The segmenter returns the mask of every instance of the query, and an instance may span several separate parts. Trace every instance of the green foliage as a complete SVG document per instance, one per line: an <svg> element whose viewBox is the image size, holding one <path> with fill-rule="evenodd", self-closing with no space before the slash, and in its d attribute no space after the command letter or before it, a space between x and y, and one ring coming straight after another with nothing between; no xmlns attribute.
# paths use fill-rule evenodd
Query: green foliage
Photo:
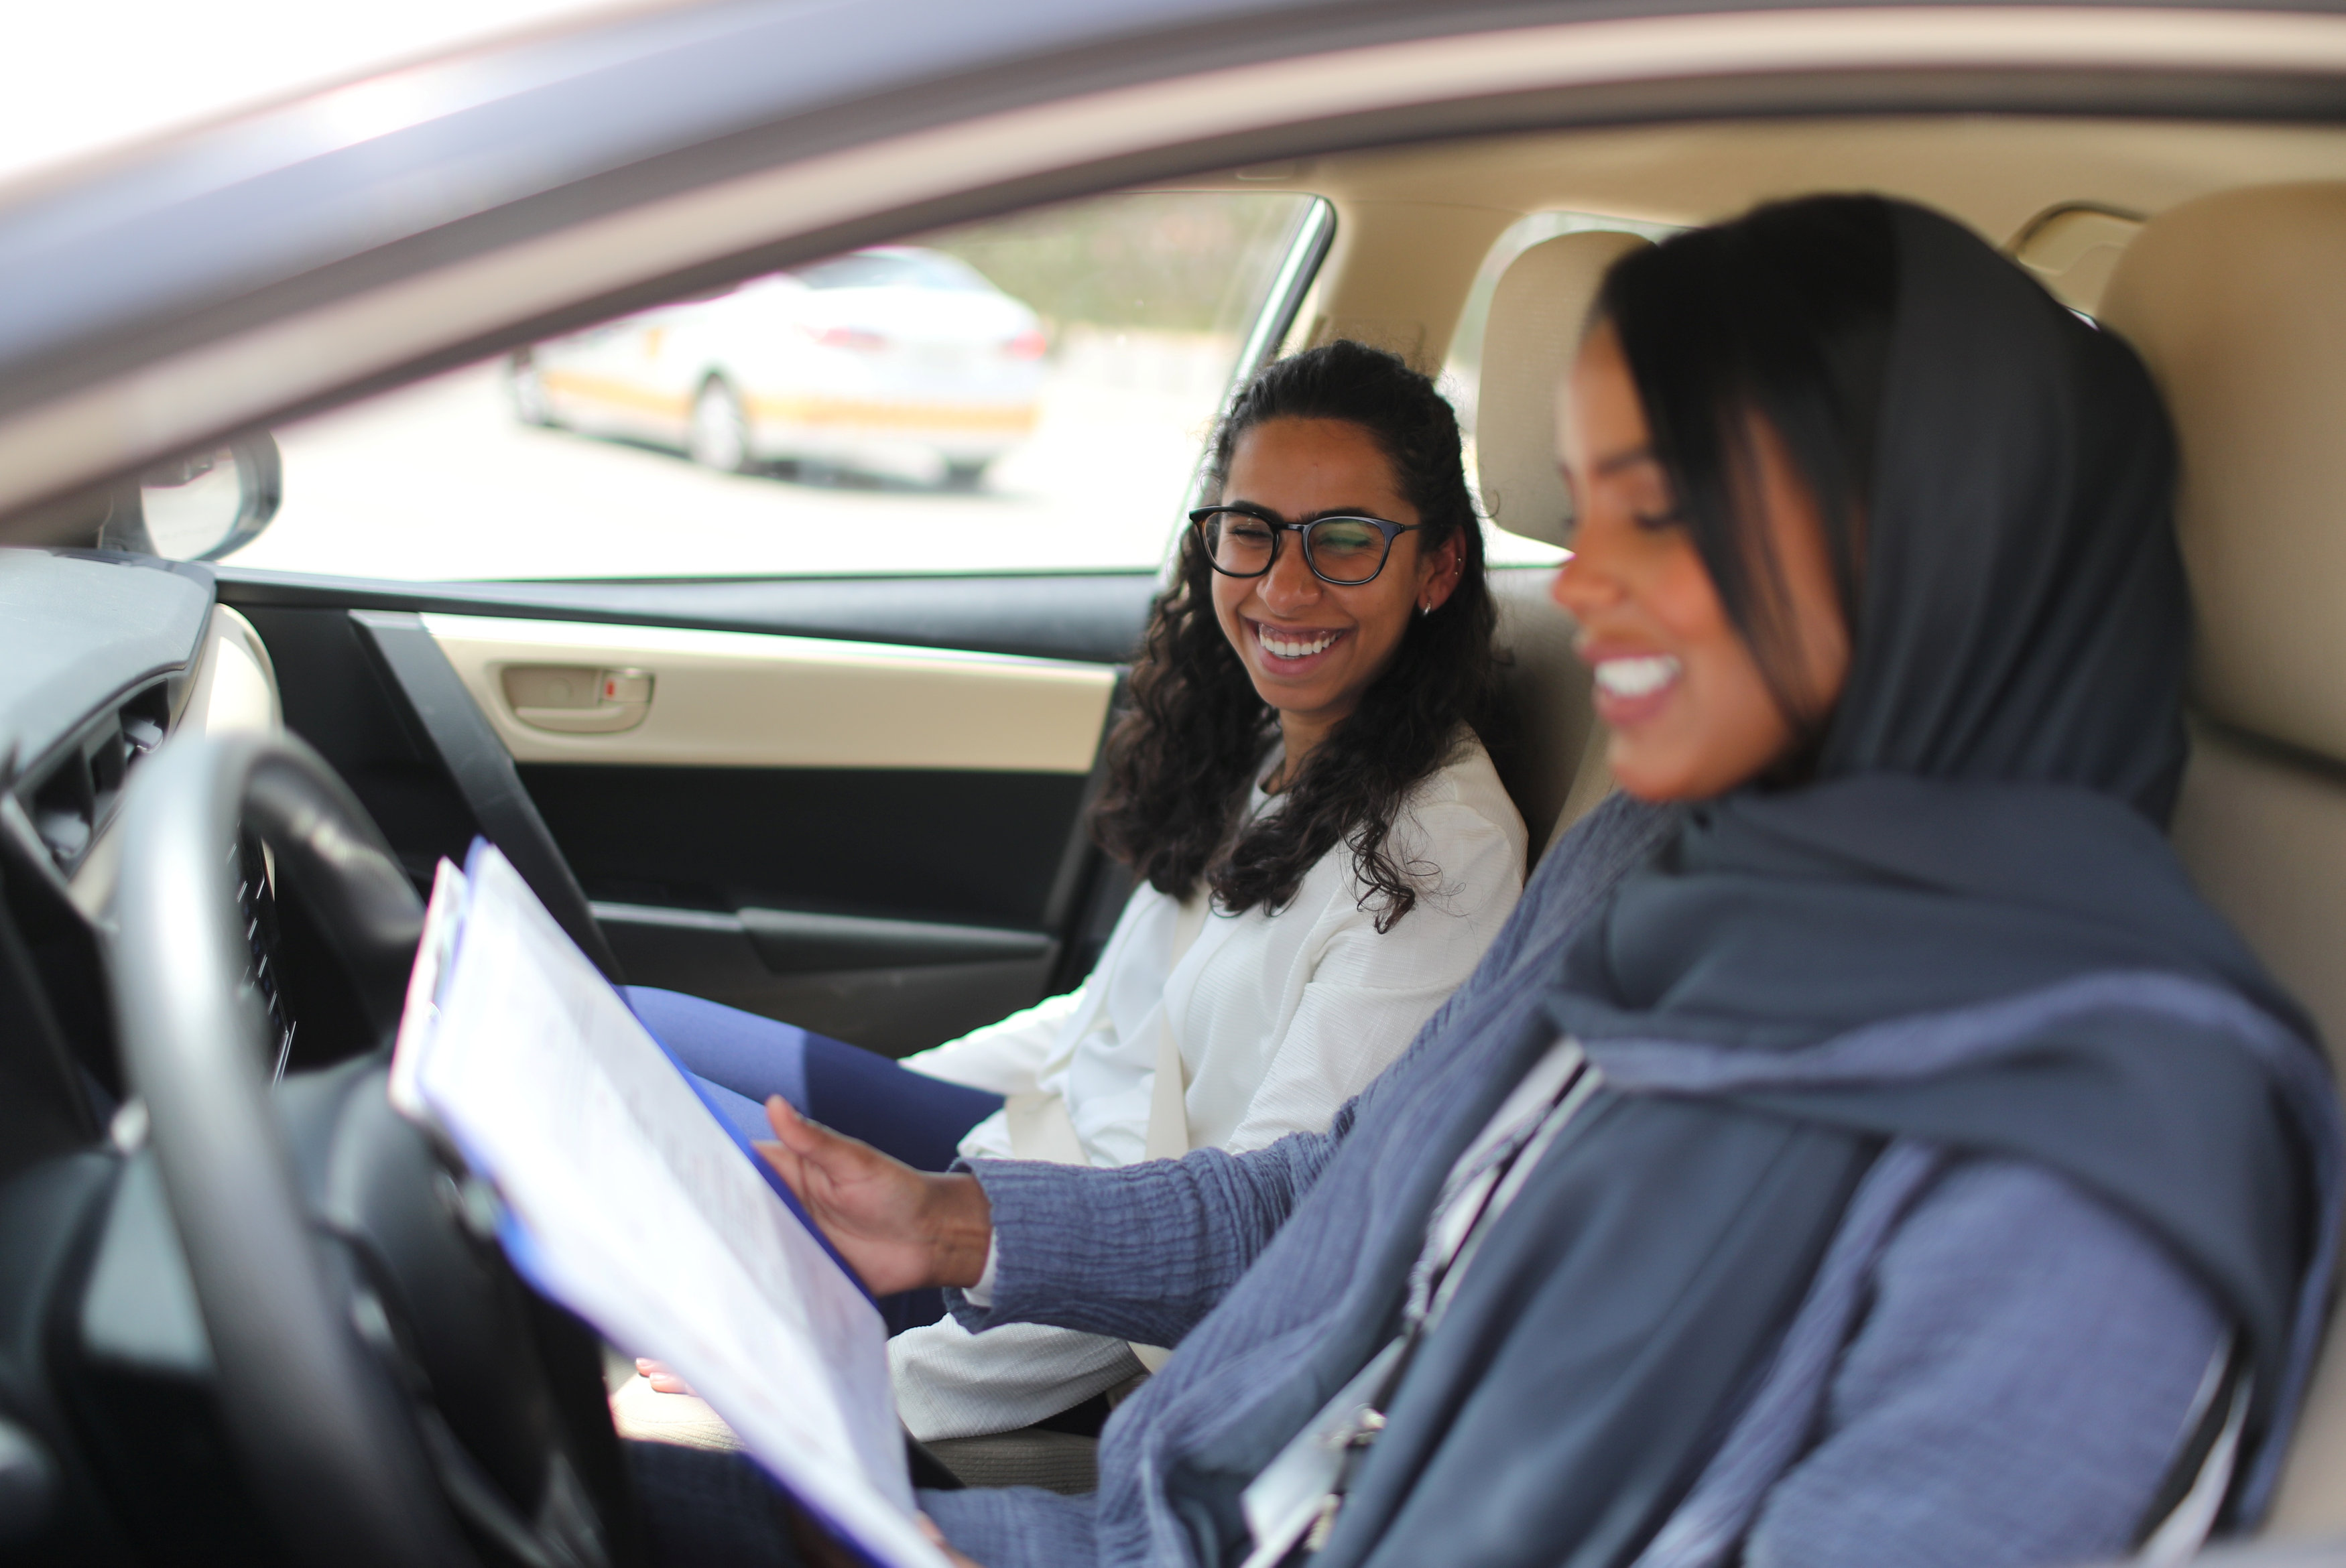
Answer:
<svg viewBox="0 0 2346 1568"><path fill-rule="evenodd" d="M1311 199L1281 191L1143 192L1101 197L936 232L913 241L960 257L1056 325L1075 322L1127 328L1233 332L1244 331L1259 307Z"/></svg>

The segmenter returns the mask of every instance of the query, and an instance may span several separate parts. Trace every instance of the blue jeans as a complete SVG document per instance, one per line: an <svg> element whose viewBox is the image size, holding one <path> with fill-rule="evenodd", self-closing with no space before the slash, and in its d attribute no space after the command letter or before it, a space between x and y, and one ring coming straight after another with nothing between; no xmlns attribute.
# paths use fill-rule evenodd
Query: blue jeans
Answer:
<svg viewBox="0 0 2346 1568"><path fill-rule="evenodd" d="M640 1022L700 1084L721 1112L752 1140L772 1139L763 1105L768 1097L778 1094L804 1115L925 1171L948 1169L962 1136L1004 1104L1001 1096L931 1078L860 1047L705 1000L655 988L628 986L621 992ZM942 1295L932 1288L881 1298L880 1305L892 1334L943 1317Z"/></svg>

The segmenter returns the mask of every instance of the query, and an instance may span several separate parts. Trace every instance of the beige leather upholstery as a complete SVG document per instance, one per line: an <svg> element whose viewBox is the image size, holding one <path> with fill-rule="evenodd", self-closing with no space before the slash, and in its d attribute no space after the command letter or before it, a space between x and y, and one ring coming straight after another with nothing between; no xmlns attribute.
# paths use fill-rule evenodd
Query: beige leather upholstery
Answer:
<svg viewBox="0 0 2346 1568"><path fill-rule="evenodd" d="M1536 864L1547 843L1605 793L1602 736L1592 714L1589 675L1572 650L1573 622L1547 596L1553 572L1546 568L1503 568L1491 573L1499 614L1498 640L1503 657L1498 676L1503 724L1500 733L1486 738L1496 769L1528 828L1528 863ZM1574 787L1593 766L1600 780L1593 796ZM1566 816L1568 801L1577 809Z"/></svg>
<svg viewBox="0 0 2346 1568"><path fill-rule="evenodd" d="M2346 185L2309 185L2222 194L2182 205L2148 226L2129 249L2106 293L2104 321L2130 339L2151 364L2179 428L2183 455L2179 527L2198 613L2196 697L2207 711L2243 728L2341 759L2346 753Z"/></svg>
<svg viewBox="0 0 2346 1568"><path fill-rule="evenodd" d="M1478 403L1477 461L1483 499L1495 524L1513 533L1562 544L1570 507L1555 461L1556 398L1603 273L1617 257L1647 242L1623 232L1594 231L1562 236L1531 247L1511 262L1494 291L1484 341ZM1494 761L1528 828L1530 860L1535 865L1547 845L1611 788L1603 762L1603 737L1591 710L1588 673L1571 650L1572 623L1547 596L1549 571L1516 568L1494 573L1502 651L1501 695L1507 728L1492 748Z"/></svg>
<svg viewBox="0 0 2346 1568"><path fill-rule="evenodd" d="M2175 414L2182 458L2178 522L2197 607L2194 752L2174 829L2176 844L2205 893L2237 923L2277 976L2314 1013L2334 1056L2346 1037L2346 185L2245 189L2186 203L2156 219L2129 247L2106 292L2102 321L2139 348ZM2346 1327L2334 1322L2269 1528L2290 1535L2346 1530Z"/></svg>
<svg viewBox="0 0 2346 1568"><path fill-rule="evenodd" d="M1476 452L1481 494L1494 523L1512 533L1562 545L1571 507L1555 463L1556 399L1604 272L1618 256L1647 244L1638 237L1615 231L1589 231L1559 236L1526 249L1508 266L1494 294L1484 338L1478 398Z"/></svg>

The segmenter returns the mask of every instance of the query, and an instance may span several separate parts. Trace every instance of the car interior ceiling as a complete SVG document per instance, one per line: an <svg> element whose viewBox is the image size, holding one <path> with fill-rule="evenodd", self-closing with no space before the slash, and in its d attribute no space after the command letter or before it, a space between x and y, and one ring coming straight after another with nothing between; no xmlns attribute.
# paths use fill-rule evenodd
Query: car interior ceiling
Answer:
<svg viewBox="0 0 2346 1568"><path fill-rule="evenodd" d="M1495 241L1525 215L1560 210L1650 224L1699 223L1775 196L1850 188L1892 191L1947 209L2000 243L2017 245L2045 215L2074 209L2114 216L2127 244L2115 266L2039 267L2066 303L2127 336L2144 353L2178 420L2186 478L2178 517L2198 608L2192 760L2173 834L2201 885L2338 1043L2346 1043L2346 972L2331 952L2346 921L2346 699L2330 676L2346 657L2334 605L2346 575L2346 540L2332 524L2346 487L2346 452L2333 433L2346 391L2346 128L2295 125L2014 117L1882 117L1719 121L1543 132L1343 152L1165 182L1169 188L1309 189L1335 206L1337 243L1288 341L1360 337L1437 366ZM1608 788L1583 676L1537 570L1499 573L1507 705L1525 738L1501 762L1539 851ZM1551 385L1603 262L1622 242L1601 226L1525 253L1522 279L1540 278L1538 312L1501 279L1485 341L1517 346L1484 362L1476 465L1488 477L1549 471L1540 388ZM74 915L10 870L11 921L0 921L0 1010L13 1036L46 1043L42 1062L0 1054L0 1095L27 1107L76 1105L31 1079L70 1074L68 1037L106 1028L92 944ZM2270 1528L2290 1535L2346 1527L2346 1353L2334 1347L2316 1381ZM265 637L304 625L228 572L221 602L246 602ZM98 1129L64 1108L32 1128L43 1148L86 1146ZM429 591L376 585L362 601L394 617L434 603ZM1501 521L1537 538L1556 536L1553 501L1537 500ZM332 681L352 664L289 671L288 685ZM522 614L484 587L472 612ZM624 591L613 590L611 620L627 620ZM299 956L326 961L314 941Z"/></svg>

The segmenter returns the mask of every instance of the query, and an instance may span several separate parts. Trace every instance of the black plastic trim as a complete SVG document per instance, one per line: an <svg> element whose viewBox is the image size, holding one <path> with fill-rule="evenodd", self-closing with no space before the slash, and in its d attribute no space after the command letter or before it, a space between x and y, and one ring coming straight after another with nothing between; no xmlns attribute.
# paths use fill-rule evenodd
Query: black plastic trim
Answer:
<svg viewBox="0 0 2346 1568"><path fill-rule="evenodd" d="M349 618L391 685L404 699L420 738L435 753L488 839L500 849L567 933L615 984L623 981L618 962L597 922L583 891L521 780L504 746L417 615L352 609Z"/></svg>
<svg viewBox="0 0 2346 1568"><path fill-rule="evenodd" d="M592 906L599 921L719 936L740 936L750 943L769 972L778 974L821 973L1033 960L1047 955L1054 944L1046 933L951 923L906 921L750 907L728 913L598 901Z"/></svg>
<svg viewBox="0 0 2346 1568"><path fill-rule="evenodd" d="M1113 664L1133 657L1159 580L1150 572L837 577L394 583L223 566L217 575L219 601L237 608L324 608L509 616L804 636Z"/></svg>
<svg viewBox="0 0 2346 1568"><path fill-rule="evenodd" d="M1086 779L1071 774L878 769L775 769L524 763L518 775L588 896L613 902L727 911L755 907L1013 930L1044 930L1063 847L1076 832Z"/></svg>
<svg viewBox="0 0 2346 1568"><path fill-rule="evenodd" d="M916 921L884 920L747 907L736 915L767 968L777 973L833 972L858 969L932 967L951 964L1037 960L1050 955L1053 939L1042 932Z"/></svg>

